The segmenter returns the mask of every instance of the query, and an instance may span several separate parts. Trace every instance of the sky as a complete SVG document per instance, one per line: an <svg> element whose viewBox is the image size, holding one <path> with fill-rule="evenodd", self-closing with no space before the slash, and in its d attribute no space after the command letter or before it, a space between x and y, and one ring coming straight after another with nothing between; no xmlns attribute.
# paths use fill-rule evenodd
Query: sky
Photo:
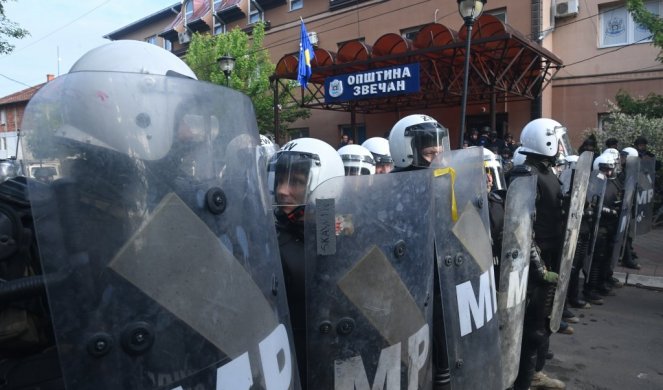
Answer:
<svg viewBox="0 0 663 390"><path fill-rule="evenodd" d="M10 0L5 3L5 16L9 19L30 32L30 36L19 40L10 39L9 42L15 46L14 52L0 56L0 98L46 81L47 74L59 75L67 73L76 60L91 49L109 42L103 36L154 13L179 2L178 0L94 0L90 1L68 0Z"/></svg>

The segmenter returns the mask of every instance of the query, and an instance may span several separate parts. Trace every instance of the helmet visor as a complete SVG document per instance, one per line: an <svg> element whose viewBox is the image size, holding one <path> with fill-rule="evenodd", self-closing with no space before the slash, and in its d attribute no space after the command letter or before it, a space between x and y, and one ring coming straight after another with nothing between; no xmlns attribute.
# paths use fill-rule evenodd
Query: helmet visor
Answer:
<svg viewBox="0 0 663 390"><path fill-rule="evenodd" d="M345 176L369 175L375 173L375 162L371 156L358 155L354 154L345 154L340 156L343 162L345 171Z"/></svg>
<svg viewBox="0 0 663 390"><path fill-rule="evenodd" d="M308 194L312 185L315 181L315 173L320 165L320 161L319 156L310 153L281 151L275 154L268 166L268 182L269 188L273 196L273 203L274 207L281 208L286 214L298 207L306 204Z"/></svg>
<svg viewBox="0 0 663 390"><path fill-rule="evenodd" d="M431 162L448 147L449 143L448 138L448 129L436 122L425 122L407 127L404 133L405 137L412 137L413 165L421 167L426 167L430 166Z"/></svg>

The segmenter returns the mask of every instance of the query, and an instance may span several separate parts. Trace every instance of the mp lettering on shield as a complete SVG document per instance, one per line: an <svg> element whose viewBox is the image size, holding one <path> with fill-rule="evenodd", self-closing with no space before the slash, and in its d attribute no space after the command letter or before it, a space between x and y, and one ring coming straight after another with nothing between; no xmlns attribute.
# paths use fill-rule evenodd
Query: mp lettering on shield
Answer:
<svg viewBox="0 0 663 390"><path fill-rule="evenodd" d="M490 322L497 311L497 305L495 281L493 268L492 266L479 277L479 292L478 297L470 280L456 286L459 320L460 324L461 336L469 335L473 330L471 321L473 321L477 330L484 326L486 323Z"/></svg>
<svg viewBox="0 0 663 390"><path fill-rule="evenodd" d="M216 390L250 390L254 384L253 379L259 376L261 371L267 390L287 390L291 387L293 376L293 361L287 332L284 324L279 324L268 336L258 344L260 368L251 367L249 352L244 353L217 369ZM183 390L181 385L171 390Z"/></svg>
<svg viewBox="0 0 663 390"><path fill-rule="evenodd" d="M383 348L380 354L377 367L373 381L369 382L364 363L361 356L335 361L334 372L335 381L334 390L344 390L348 389L363 390L381 389L386 390L401 390L401 356L402 342ZM428 358L430 346L430 331L427 323L418 331L407 339L408 367L408 379L407 390L417 390L419 386L419 372L426 364Z"/></svg>

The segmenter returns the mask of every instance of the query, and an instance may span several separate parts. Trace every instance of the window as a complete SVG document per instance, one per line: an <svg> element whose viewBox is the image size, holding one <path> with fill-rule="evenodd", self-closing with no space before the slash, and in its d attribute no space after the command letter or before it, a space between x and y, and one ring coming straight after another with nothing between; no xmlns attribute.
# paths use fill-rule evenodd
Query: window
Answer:
<svg viewBox="0 0 663 390"><path fill-rule="evenodd" d="M169 40L165 38L163 38L163 47L165 50L172 51L172 42Z"/></svg>
<svg viewBox="0 0 663 390"><path fill-rule="evenodd" d="M263 20L263 13L262 9L258 6L257 2L253 0L249 1L249 17L248 22L249 24L253 24Z"/></svg>
<svg viewBox="0 0 663 390"><path fill-rule="evenodd" d="M627 10L626 5L616 7L600 7L600 22L599 47L606 47L624 45L642 42L651 42L651 37L652 33L644 27L634 22L632 16ZM660 14L659 1L648 1L644 3L648 10L656 15Z"/></svg>
<svg viewBox="0 0 663 390"><path fill-rule="evenodd" d="M193 14L194 10L194 0L187 0L186 4L185 5L185 19L187 20L191 18Z"/></svg>
<svg viewBox="0 0 663 390"><path fill-rule="evenodd" d="M289 0L290 6L290 11L301 9L303 6L303 0Z"/></svg>
<svg viewBox="0 0 663 390"><path fill-rule="evenodd" d="M3 108L3 110L0 110L0 125L5 125L6 123L6 112Z"/></svg>
<svg viewBox="0 0 663 390"><path fill-rule="evenodd" d="M213 4L214 8L214 10L218 9L220 5L223 1L224 0L214 0Z"/></svg>
<svg viewBox="0 0 663 390"><path fill-rule="evenodd" d="M500 20L504 23L507 23L507 13L505 8L500 8L502 9L499 9L488 11L486 13L496 17L496 18Z"/></svg>
<svg viewBox="0 0 663 390"><path fill-rule="evenodd" d="M309 129L310 128L307 127L303 128L298 128L288 129L287 131L287 135L288 141L299 138L309 137Z"/></svg>
<svg viewBox="0 0 663 390"><path fill-rule="evenodd" d="M339 125L339 139L341 138L340 135L348 135L349 139L353 139L352 140L354 144L359 144L363 143L366 139L366 127L364 123L357 123L355 126L355 131L353 131L351 124L345 124Z"/></svg>
<svg viewBox="0 0 663 390"><path fill-rule="evenodd" d="M226 24L216 17L214 17L214 24L213 33L214 35L218 35L226 33Z"/></svg>
<svg viewBox="0 0 663 390"><path fill-rule="evenodd" d="M414 41L416 38L421 28L421 26L417 27L415 27L401 30L401 36L404 38Z"/></svg>
<svg viewBox="0 0 663 390"><path fill-rule="evenodd" d="M156 35L152 35L152 36L146 38L145 41L148 43L155 45L157 45L157 37Z"/></svg>
<svg viewBox="0 0 663 390"><path fill-rule="evenodd" d="M598 113L598 129L602 131L607 131L610 126L613 122L613 121L610 117L610 113Z"/></svg>

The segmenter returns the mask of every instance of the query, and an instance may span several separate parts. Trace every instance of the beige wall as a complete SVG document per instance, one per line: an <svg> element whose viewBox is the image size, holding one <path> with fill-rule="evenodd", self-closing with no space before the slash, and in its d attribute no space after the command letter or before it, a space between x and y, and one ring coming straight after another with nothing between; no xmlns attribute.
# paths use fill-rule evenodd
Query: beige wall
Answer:
<svg viewBox="0 0 663 390"><path fill-rule="evenodd" d="M581 1L578 17L557 20L553 36L554 53L563 60L566 65L557 75L552 88L547 92L552 94L552 116L569 128L572 141L577 147L582 141L582 133L585 129L598 127L598 115L609 111L605 103L609 99L613 101L617 92L622 89L635 96L642 96L663 91L663 66L655 60L660 50L649 43L641 43L628 46L620 46L604 48L599 47L600 24L599 5L603 4L618 5L625 2L594 0Z"/></svg>

